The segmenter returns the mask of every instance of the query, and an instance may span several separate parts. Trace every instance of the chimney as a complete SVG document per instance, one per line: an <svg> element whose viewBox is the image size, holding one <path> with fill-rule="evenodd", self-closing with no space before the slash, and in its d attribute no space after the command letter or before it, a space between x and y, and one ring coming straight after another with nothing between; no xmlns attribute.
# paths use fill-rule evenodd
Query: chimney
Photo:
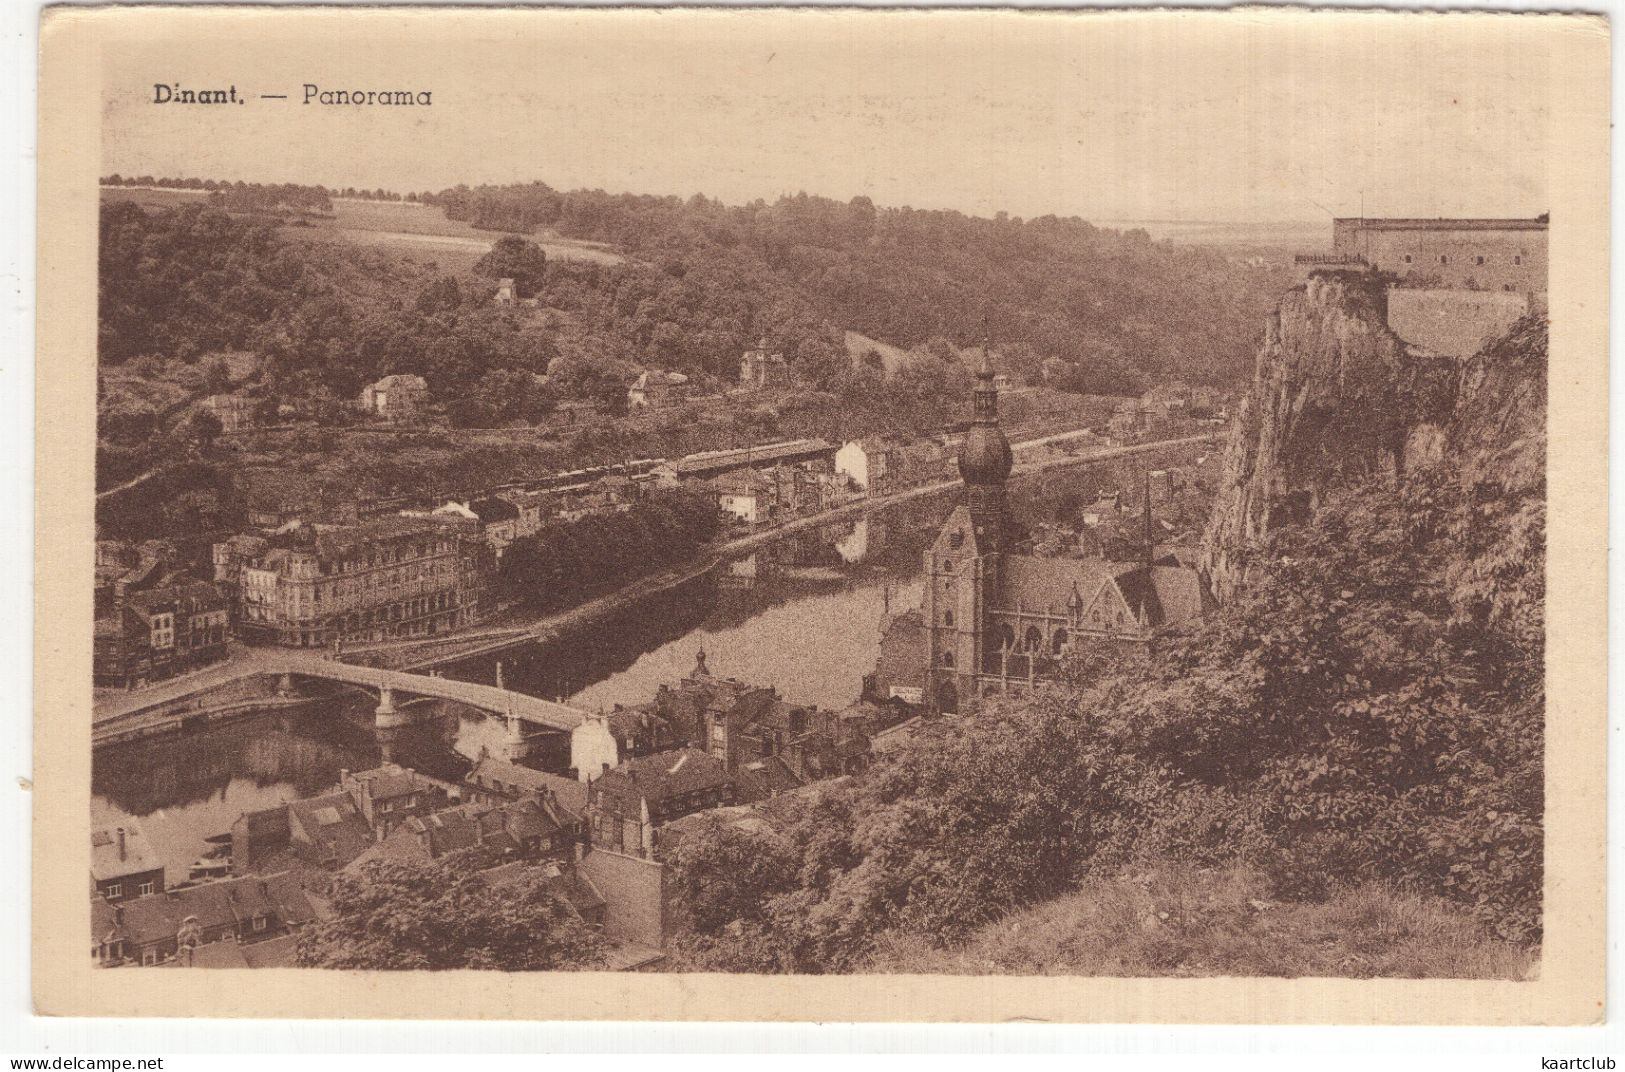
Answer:
<svg viewBox="0 0 1625 1072"><path fill-rule="evenodd" d="M122 862L127 857L126 838L126 830L123 826L117 828L117 834L119 858Z"/></svg>

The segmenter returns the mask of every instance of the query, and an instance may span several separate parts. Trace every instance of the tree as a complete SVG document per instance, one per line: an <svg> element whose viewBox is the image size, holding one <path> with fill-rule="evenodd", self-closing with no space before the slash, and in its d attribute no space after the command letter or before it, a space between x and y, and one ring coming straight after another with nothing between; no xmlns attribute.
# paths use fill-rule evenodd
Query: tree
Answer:
<svg viewBox="0 0 1625 1072"><path fill-rule="evenodd" d="M369 970L421 970L478 969L517 971L584 969L602 965L605 942L579 915L540 867L523 867L518 875L497 880L473 868L483 863L476 848L426 865L371 860L356 874L339 874L328 893L334 915L310 925L299 936L298 962L301 966Z"/></svg>
<svg viewBox="0 0 1625 1072"><path fill-rule="evenodd" d="M546 263L545 252L534 242L515 235L505 235L494 243L490 251L479 259L472 268L475 273L492 278L513 278L518 297L525 298L533 296L541 289L544 282Z"/></svg>
<svg viewBox="0 0 1625 1072"><path fill-rule="evenodd" d="M197 445L204 450L208 450L224 429L220 418L213 413L203 409L197 409L192 412L182 429L182 433L187 440Z"/></svg>
<svg viewBox="0 0 1625 1072"><path fill-rule="evenodd" d="M205 365L203 389L207 394L220 394L231 391L233 383L230 371L224 360L216 357Z"/></svg>

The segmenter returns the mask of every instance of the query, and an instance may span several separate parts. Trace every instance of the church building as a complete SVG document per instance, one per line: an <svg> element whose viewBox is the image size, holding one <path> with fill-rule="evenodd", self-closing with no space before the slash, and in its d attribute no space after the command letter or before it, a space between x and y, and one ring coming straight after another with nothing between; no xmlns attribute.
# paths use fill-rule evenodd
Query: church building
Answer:
<svg viewBox="0 0 1625 1072"><path fill-rule="evenodd" d="M992 691L1030 686L1052 673L1064 658L1084 644L1143 645L1160 632L1195 621L1214 604L1200 572L1157 554L1150 543L1140 561L1114 562L1098 557L1044 557L1031 554L1007 510L1006 483L1014 466L1011 447L998 422L997 389L985 349L975 385L973 422L962 444L958 465L965 485L965 501L950 515L924 557L924 586L919 627L924 647L923 703L939 711L956 712L961 701Z"/></svg>

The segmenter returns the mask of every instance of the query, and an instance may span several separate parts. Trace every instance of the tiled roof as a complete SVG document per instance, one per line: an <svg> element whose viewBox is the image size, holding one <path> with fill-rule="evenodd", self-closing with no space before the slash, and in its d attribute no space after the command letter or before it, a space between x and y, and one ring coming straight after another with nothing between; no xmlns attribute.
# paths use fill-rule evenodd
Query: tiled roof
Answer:
<svg viewBox="0 0 1625 1072"><path fill-rule="evenodd" d="M800 439L742 448L736 448L692 454L676 461L673 465L679 474L738 465L765 465L785 458L835 451L835 446L821 439Z"/></svg>
<svg viewBox="0 0 1625 1072"><path fill-rule="evenodd" d="M288 803L288 808L299 820L307 834L321 845L325 856L335 857L340 866L362 852L374 842L372 830L347 792L337 792L322 796Z"/></svg>
<svg viewBox="0 0 1625 1072"><path fill-rule="evenodd" d="M349 774L350 781L363 785L372 800L396 799L417 792L426 792L434 789L435 785L415 772L405 768L394 766L386 766Z"/></svg>
<svg viewBox="0 0 1625 1072"><path fill-rule="evenodd" d="M779 755L745 763L735 772L735 780L740 790L740 798L747 801L760 800L798 788L805 783L788 766Z"/></svg>
<svg viewBox="0 0 1625 1072"><path fill-rule="evenodd" d="M516 519L519 515L519 510L513 503L500 498L492 498L474 499L469 508L485 523Z"/></svg>
<svg viewBox="0 0 1625 1072"><path fill-rule="evenodd" d="M1165 618L1157 624L1180 626L1197 619L1213 606L1212 597L1197 570L1181 567L1156 566L1152 570L1152 581Z"/></svg>
<svg viewBox="0 0 1625 1072"><path fill-rule="evenodd" d="M529 797L513 803L496 806L488 804L465 805L410 819L383 841L358 856L346 870L353 870L374 859L387 859L405 862L425 862L481 845L504 852L520 852L526 839L552 836L564 830L537 797Z"/></svg>
<svg viewBox="0 0 1625 1072"><path fill-rule="evenodd" d="M522 793L549 790L560 805L577 817L583 813L587 800L586 784L574 779L538 771L486 755L477 762L466 779L470 784L487 788L494 783L514 787L510 792Z"/></svg>
<svg viewBox="0 0 1625 1072"><path fill-rule="evenodd" d="M600 890L571 864L564 864L554 861L539 862L515 862L484 871L483 876L495 886L510 884L533 877L540 877L556 892L565 898L583 915L605 907L606 902Z"/></svg>
<svg viewBox="0 0 1625 1072"><path fill-rule="evenodd" d="M1018 603L1027 609L1067 608L1075 590L1085 606L1105 582L1139 567L1131 563L1113 563L1097 558L1047 558L1013 555L1007 557L1004 564L1004 574L995 610L1013 609Z"/></svg>
<svg viewBox="0 0 1625 1072"><path fill-rule="evenodd" d="M172 586L131 593L126 597L126 606L144 615L167 612L173 609L178 613L187 614L225 609L228 603L213 584L197 581L187 581Z"/></svg>
<svg viewBox="0 0 1625 1072"><path fill-rule="evenodd" d="M628 760L599 777L591 786L593 799L621 815L637 814L645 797L653 807L666 798L728 785L731 780L723 762L707 753L691 748L683 748Z"/></svg>
<svg viewBox="0 0 1625 1072"><path fill-rule="evenodd" d="M315 917L305 892L291 872L274 875L224 880L132 899L115 905L98 902L92 917L98 939L112 934L136 945L152 944L175 936L186 919L194 917L203 931L250 921L258 917L273 918L285 925L299 925Z"/></svg>

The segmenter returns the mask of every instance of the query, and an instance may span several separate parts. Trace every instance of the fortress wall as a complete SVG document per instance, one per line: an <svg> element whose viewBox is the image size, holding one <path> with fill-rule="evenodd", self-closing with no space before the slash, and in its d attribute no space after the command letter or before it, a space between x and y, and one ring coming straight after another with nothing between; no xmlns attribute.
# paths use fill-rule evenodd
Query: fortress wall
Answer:
<svg viewBox="0 0 1625 1072"><path fill-rule="evenodd" d="M1406 342L1447 356L1466 357L1477 352L1485 342L1501 335L1517 320L1529 311L1529 300L1526 294L1495 291L1395 289L1389 291L1387 299L1387 322L1389 329Z"/></svg>

